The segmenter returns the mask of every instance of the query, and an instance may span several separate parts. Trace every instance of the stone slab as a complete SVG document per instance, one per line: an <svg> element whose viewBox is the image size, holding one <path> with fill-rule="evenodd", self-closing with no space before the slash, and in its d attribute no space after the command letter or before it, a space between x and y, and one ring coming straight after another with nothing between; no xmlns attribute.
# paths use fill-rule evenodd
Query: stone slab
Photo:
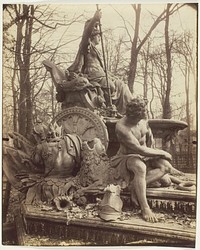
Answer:
<svg viewBox="0 0 200 250"><path fill-rule="evenodd" d="M36 208L26 205L22 205L22 213L25 223L26 233L33 236L37 235L56 238L62 240L67 240L71 239L78 240L82 242L91 242L91 244L104 246L109 245L134 245L138 242L144 241L148 245L176 246L189 247L193 247L195 243L195 235L196 233L195 228L190 228L186 225L175 224L172 222L164 222L152 223L144 221L140 218L136 217L132 217L127 220L121 221L119 220L111 222L105 222L97 217L93 218L91 217L80 219L76 218L68 220L66 213L62 212L45 211L40 211Z"/></svg>

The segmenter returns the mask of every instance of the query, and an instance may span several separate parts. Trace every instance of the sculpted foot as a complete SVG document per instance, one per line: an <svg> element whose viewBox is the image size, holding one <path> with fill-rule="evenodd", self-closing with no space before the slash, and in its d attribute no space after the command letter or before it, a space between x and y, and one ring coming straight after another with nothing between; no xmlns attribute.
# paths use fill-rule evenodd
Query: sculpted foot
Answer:
<svg viewBox="0 0 200 250"><path fill-rule="evenodd" d="M147 207L148 208L144 208L142 211L142 215L143 219L149 222L153 222L153 223L158 221L158 220L155 215L151 210L151 209Z"/></svg>

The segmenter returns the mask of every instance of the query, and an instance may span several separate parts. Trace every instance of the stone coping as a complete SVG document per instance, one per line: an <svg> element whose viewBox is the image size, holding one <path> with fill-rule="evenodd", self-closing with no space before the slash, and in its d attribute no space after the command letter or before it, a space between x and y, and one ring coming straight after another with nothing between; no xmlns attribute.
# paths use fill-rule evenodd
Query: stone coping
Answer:
<svg viewBox="0 0 200 250"><path fill-rule="evenodd" d="M156 244L167 245L174 244L178 246L194 246L196 234L195 227L191 228L186 225L181 225L177 223L167 221L163 223L162 221L155 223L146 222L137 216L133 216L124 221L118 220L110 222L105 222L98 217L93 218L89 217L80 219L76 218L68 220L64 212L40 211L32 206L22 204L22 213L28 234L46 236L52 236L50 234L65 239L76 239L82 240L86 237L89 242L93 241L97 243L100 239L101 245L115 244L118 245L131 245L131 242L137 241L143 239L154 242ZM115 243L113 243L113 237L117 237ZM61 235L57 232L59 229Z"/></svg>

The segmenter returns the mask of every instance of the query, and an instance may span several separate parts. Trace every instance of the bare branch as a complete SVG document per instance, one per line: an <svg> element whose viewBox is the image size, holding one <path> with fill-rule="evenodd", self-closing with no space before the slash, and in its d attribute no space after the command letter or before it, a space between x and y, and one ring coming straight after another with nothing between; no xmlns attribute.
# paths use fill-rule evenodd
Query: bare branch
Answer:
<svg viewBox="0 0 200 250"><path fill-rule="evenodd" d="M148 38L151 34L152 32L157 26L161 21L165 20L166 16L166 8L156 19L145 36L142 40L140 44L137 49L139 51ZM171 15L176 11L186 5L184 4L181 5L175 4L171 10L169 11L169 15Z"/></svg>
<svg viewBox="0 0 200 250"><path fill-rule="evenodd" d="M46 23L41 21L37 18L34 16L33 18L42 25L50 29L56 29L58 25L59 26L69 26L73 23L77 21L79 18L83 16L84 15L78 15L80 16L76 17L76 19L71 21L72 22L70 22L66 24L67 23L62 23L58 22L53 26L51 26L47 24Z"/></svg>
<svg viewBox="0 0 200 250"><path fill-rule="evenodd" d="M129 23L129 24L131 28L132 26L130 23L131 22L126 21L122 15L112 6L113 10L120 16L124 24L124 27L129 37L130 41L132 41L132 38L130 33L127 27L126 22Z"/></svg>

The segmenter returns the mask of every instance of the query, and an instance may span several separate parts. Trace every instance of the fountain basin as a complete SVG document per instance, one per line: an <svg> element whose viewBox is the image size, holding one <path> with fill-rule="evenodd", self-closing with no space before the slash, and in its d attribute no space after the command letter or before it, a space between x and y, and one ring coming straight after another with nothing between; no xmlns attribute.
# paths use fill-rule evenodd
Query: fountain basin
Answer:
<svg viewBox="0 0 200 250"><path fill-rule="evenodd" d="M163 138L163 139L167 137L168 138L169 136L169 140L178 133L179 130L183 130L184 129L188 126L187 123L182 121L169 119L150 119L149 122L149 126L151 127L153 134L155 138Z"/></svg>

